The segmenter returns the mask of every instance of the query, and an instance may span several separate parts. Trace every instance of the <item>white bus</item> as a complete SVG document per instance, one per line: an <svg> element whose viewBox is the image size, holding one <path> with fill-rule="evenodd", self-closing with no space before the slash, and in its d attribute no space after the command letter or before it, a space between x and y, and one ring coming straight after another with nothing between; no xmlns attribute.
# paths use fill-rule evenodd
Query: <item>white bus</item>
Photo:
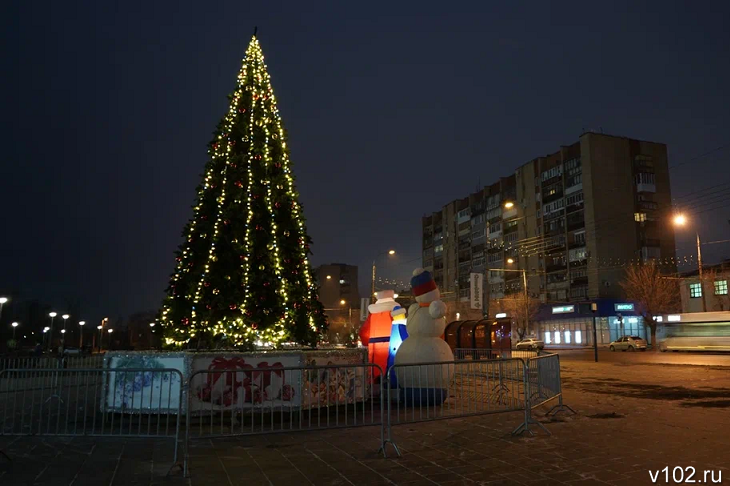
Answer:
<svg viewBox="0 0 730 486"><path fill-rule="evenodd" d="M664 315L656 317L657 325L657 339L660 351L693 351L716 352L730 352L730 312L721 311L719 312L708 312Z"/></svg>

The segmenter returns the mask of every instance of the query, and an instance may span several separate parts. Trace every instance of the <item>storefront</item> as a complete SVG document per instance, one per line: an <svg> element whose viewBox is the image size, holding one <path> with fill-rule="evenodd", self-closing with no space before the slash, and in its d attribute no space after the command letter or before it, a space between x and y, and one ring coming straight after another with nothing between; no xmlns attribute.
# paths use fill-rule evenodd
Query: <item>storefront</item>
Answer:
<svg viewBox="0 0 730 486"><path fill-rule="evenodd" d="M650 335L643 323L643 318L637 313L635 303L606 299L600 299L596 301L597 309L595 313L591 311L591 303L543 304L533 322L539 331L539 337L544 340L546 346L593 346L593 323L595 317L596 329L596 338L599 345L606 345L624 335L638 336L650 342Z"/></svg>

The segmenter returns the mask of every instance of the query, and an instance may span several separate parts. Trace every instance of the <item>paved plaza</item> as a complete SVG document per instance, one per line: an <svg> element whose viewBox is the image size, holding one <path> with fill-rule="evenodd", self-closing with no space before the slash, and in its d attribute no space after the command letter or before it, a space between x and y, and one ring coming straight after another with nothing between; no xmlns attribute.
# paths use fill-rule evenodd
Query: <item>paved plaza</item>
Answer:
<svg viewBox="0 0 730 486"><path fill-rule="evenodd" d="M719 357L712 366L673 365L614 359L596 364L584 359L571 359L566 355L562 367L565 401L579 412L575 416L561 414L552 419L539 418L552 435L535 428L536 436L511 437L510 431L521 422L520 412L395 426L392 433L404 456L396 459L391 448L387 460L378 455L379 427L279 435L192 441L190 452L190 478L184 478L177 467L168 476L174 447L171 440L64 438L0 438L0 448L13 458L12 464L0 456L0 485L287 485L527 485L652 484L648 470L694 466L697 480L701 480L704 469L722 473L723 484L730 484L730 357Z"/></svg>

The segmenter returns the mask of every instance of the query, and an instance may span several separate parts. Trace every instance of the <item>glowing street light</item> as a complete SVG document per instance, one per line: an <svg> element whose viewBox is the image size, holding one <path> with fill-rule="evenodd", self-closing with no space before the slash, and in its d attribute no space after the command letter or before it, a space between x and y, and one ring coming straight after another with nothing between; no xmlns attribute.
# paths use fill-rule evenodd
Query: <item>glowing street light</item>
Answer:
<svg viewBox="0 0 730 486"><path fill-rule="evenodd" d="M371 291L373 295L374 297L375 295L375 289L376 267L376 261L374 258L372 266L372 272ZM392 256L396 254L396 251L393 249L391 249L387 251L387 255Z"/></svg>
<svg viewBox="0 0 730 486"><path fill-rule="evenodd" d="M504 204L504 208L506 209L510 209L514 207L514 203L510 201L508 201Z"/></svg>
<svg viewBox="0 0 730 486"><path fill-rule="evenodd" d="M0 319L2 315L2 309L4 304L8 302L9 299L6 297L0 297Z"/></svg>
<svg viewBox="0 0 730 486"><path fill-rule="evenodd" d="M50 352L51 346L52 348L53 330L53 323L54 319L57 315L58 314L54 311L53 311L48 314L51 320L50 322L49 333L49 340L48 349Z"/></svg>
<svg viewBox="0 0 730 486"><path fill-rule="evenodd" d="M83 346L83 326L87 323L84 321L79 321L79 326L81 326L80 331L80 337L79 346L79 350L81 350Z"/></svg>
<svg viewBox="0 0 730 486"><path fill-rule="evenodd" d="M511 258L508 258L507 261L508 264L513 264L514 262L515 261Z"/></svg>
<svg viewBox="0 0 730 486"><path fill-rule="evenodd" d="M346 302L343 298L341 301L340 299L340 304L343 305L347 304L346 303Z"/></svg>
<svg viewBox="0 0 730 486"><path fill-rule="evenodd" d="M699 233L696 230L696 238L698 261L698 274L700 282L700 288L703 308L703 312L707 311L706 299L705 294L703 275L703 269L701 253L701 242ZM685 226L688 221L684 214L678 213L673 217L673 222L675 226Z"/></svg>
<svg viewBox="0 0 730 486"><path fill-rule="evenodd" d="M332 278L331 275L327 275L326 278L328 280L330 280Z"/></svg>
<svg viewBox="0 0 730 486"><path fill-rule="evenodd" d="M61 331L64 336L62 342L62 348L65 348L65 341L66 325L67 321L70 316L69 314L64 314L61 316L64 322L64 327L62 331Z"/></svg>
<svg viewBox="0 0 730 486"><path fill-rule="evenodd" d="M19 324L18 322L14 322L10 325L13 327L13 340L15 340L15 337L16 329Z"/></svg>

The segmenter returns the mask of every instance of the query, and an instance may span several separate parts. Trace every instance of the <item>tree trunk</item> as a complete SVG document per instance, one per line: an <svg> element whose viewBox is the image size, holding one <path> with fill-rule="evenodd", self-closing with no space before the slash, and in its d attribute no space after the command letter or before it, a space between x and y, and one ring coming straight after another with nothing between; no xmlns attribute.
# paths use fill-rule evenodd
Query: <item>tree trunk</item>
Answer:
<svg viewBox="0 0 730 486"><path fill-rule="evenodd" d="M656 325L655 323L652 325L650 325L651 337L652 351L657 352L659 351L659 347L657 342L656 333Z"/></svg>

